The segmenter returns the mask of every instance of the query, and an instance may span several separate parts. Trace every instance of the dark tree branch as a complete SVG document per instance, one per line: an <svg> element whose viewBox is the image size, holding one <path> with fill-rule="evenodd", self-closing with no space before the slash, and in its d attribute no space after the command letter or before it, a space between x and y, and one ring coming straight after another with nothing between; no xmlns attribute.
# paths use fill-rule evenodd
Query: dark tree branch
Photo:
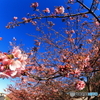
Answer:
<svg viewBox="0 0 100 100"><path fill-rule="evenodd" d="M93 0L90 8L93 12L94 9L94 12L97 8L99 3L97 0Z"/></svg>
<svg viewBox="0 0 100 100"><path fill-rule="evenodd" d="M78 3L82 5L85 9L87 9L89 13L93 15L98 22L100 23L100 20L99 19L94 12L90 9L84 4L78 0L77 1Z"/></svg>
<svg viewBox="0 0 100 100"><path fill-rule="evenodd" d="M85 14L89 14L91 12L85 12L83 13L71 14L72 15L62 16L53 16L51 15L47 16L43 16L31 18L27 21L29 21L36 19L49 18L64 18L69 17L73 17ZM23 22L18 22L18 24L25 23L26 21L21 21Z"/></svg>

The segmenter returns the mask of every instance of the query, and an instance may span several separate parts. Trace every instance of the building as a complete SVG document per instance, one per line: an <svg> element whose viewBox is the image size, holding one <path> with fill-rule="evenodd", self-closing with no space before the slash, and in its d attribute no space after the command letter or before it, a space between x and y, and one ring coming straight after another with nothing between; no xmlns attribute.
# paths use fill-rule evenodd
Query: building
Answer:
<svg viewBox="0 0 100 100"><path fill-rule="evenodd" d="M5 94L4 93L0 93L0 100L5 100Z"/></svg>
<svg viewBox="0 0 100 100"><path fill-rule="evenodd" d="M4 96L0 96L0 100L5 100L5 97Z"/></svg>

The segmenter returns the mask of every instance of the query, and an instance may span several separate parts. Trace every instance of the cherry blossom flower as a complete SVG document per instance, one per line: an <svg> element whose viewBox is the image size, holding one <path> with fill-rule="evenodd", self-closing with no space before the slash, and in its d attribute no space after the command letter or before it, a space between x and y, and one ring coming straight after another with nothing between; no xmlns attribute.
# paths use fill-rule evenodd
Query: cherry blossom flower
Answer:
<svg viewBox="0 0 100 100"><path fill-rule="evenodd" d="M90 58L88 54L87 57L83 60L87 63L90 59Z"/></svg>
<svg viewBox="0 0 100 100"><path fill-rule="evenodd" d="M97 26L100 26L100 23L97 21L93 23Z"/></svg>
<svg viewBox="0 0 100 100"><path fill-rule="evenodd" d="M69 31L72 33L75 33L75 31L73 30Z"/></svg>
<svg viewBox="0 0 100 100"><path fill-rule="evenodd" d="M0 37L0 41L1 40L4 38Z"/></svg>
<svg viewBox="0 0 100 100"><path fill-rule="evenodd" d="M47 9L43 10L43 12L48 13L50 13L50 9L49 8L45 8Z"/></svg>
<svg viewBox="0 0 100 100"><path fill-rule="evenodd" d="M0 61L4 61L2 60L7 58L7 56L5 54L1 53L0 54Z"/></svg>
<svg viewBox="0 0 100 100"><path fill-rule="evenodd" d="M65 30L65 33L67 34L71 33L67 30Z"/></svg>
<svg viewBox="0 0 100 100"><path fill-rule="evenodd" d="M79 90L83 90L85 87L85 82L83 81L77 81L76 84L76 89Z"/></svg>
<svg viewBox="0 0 100 100"><path fill-rule="evenodd" d="M8 65L12 63L13 59L3 59L2 64L4 65Z"/></svg>
<svg viewBox="0 0 100 100"><path fill-rule="evenodd" d="M74 17L70 17L69 16L70 20L74 20Z"/></svg>
<svg viewBox="0 0 100 100"><path fill-rule="evenodd" d="M35 21L31 21L33 20L29 21L33 24L31 25L36 25L38 23Z"/></svg>
<svg viewBox="0 0 100 100"><path fill-rule="evenodd" d="M58 89L54 89L53 92L58 92Z"/></svg>
<svg viewBox="0 0 100 100"><path fill-rule="evenodd" d="M68 38L68 41L72 43L74 42L74 38Z"/></svg>
<svg viewBox="0 0 100 100"><path fill-rule="evenodd" d="M8 28L7 29L11 28L10 25L8 25L4 27Z"/></svg>
<svg viewBox="0 0 100 100"><path fill-rule="evenodd" d="M65 67L66 68L70 69L73 68L70 64L66 64Z"/></svg>
<svg viewBox="0 0 100 100"><path fill-rule="evenodd" d="M56 14L63 14L65 10L66 9L62 6L60 6L56 8L55 11Z"/></svg>
<svg viewBox="0 0 100 100"><path fill-rule="evenodd" d="M80 70L76 68L74 72L76 74L79 76L81 72L80 71Z"/></svg>
<svg viewBox="0 0 100 100"><path fill-rule="evenodd" d="M13 56L19 58L22 56L21 53L21 51L18 46L16 47L14 47L12 53Z"/></svg>
<svg viewBox="0 0 100 100"><path fill-rule="evenodd" d="M1 74L0 72L0 78L10 78L10 76L2 72Z"/></svg>
<svg viewBox="0 0 100 100"><path fill-rule="evenodd" d="M31 20L25 17L23 17L22 20L24 20L25 23L31 22Z"/></svg>
<svg viewBox="0 0 100 100"><path fill-rule="evenodd" d="M13 37L13 40L16 41L16 39L17 38Z"/></svg>
<svg viewBox="0 0 100 100"><path fill-rule="evenodd" d="M49 21L47 22L50 27L54 26L56 24L51 21Z"/></svg>
<svg viewBox="0 0 100 100"><path fill-rule="evenodd" d="M27 54L21 54L21 56L19 60L22 62L23 61L27 60L28 56Z"/></svg>
<svg viewBox="0 0 100 100"><path fill-rule="evenodd" d="M10 70L14 70L14 71L18 68L20 68L20 71L22 66L20 61L18 60L16 60L12 62L9 66Z"/></svg>
<svg viewBox="0 0 100 100"><path fill-rule="evenodd" d="M68 13L64 13L64 16L68 16Z"/></svg>
<svg viewBox="0 0 100 100"><path fill-rule="evenodd" d="M0 77L5 78L11 78L20 77L21 74L17 71L5 70L7 71L5 71L1 73L0 72Z"/></svg>
<svg viewBox="0 0 100 100"><path fill-rule="evenodd" d="M23 17L22 20L26 21L28 19L25 17Z"/></svg>
<svg viewBox="0 0 100 100"><path fill-rule="evenodd" d="M25 70L25 67L27 63L26 61L28 57L28 55L24 53L22 53L22 52L19 48L19 46L15 46L17 47L13 47L13 49L11 53L11 54L4 53L0 53L0 72L4 72L3 73L1 76L9 77L7 76L12 77L16 77L21 75L21 71Z"/></svg>
<svg viewBox="0 0 100 100"><path fill-rule="evenodd" d="M87 14L83 14L82 17L87 18L89 17Z"/></svg>
<svg viewBox="0 0 100 100"><path fill-rule="evenodd" d="M20 76L18 75L18 71L9 71L11 72L10 76L13 78Z"/></svg>
<svg viewBox="0 0 100 100"><path fill-rule="evenodd" d="M35 8L39 6L38 2L35 2L31 4L31 7Z"/></svg>
<svg viewBox="0 0 100 100"><path fill-rule="evenodd" d="M69 73L68 72L65 76L65 77L69 77Z"/></svg>
<svg viewBox="0 0 100 100"><path fill-rule="evenodd" d="M89 39L88 38L87 43L91 43L92 41L93 40Z"/></svg>
<svg viewBox="0 0 100 100"><path fill-rule="evenodd" d="M18 19L19 18L14 16L13 19L14 21Z"/></svg>
<svg viewBox="0 0 100 100"><path fill-rule="evenodd" d="M76 68L76 69L69 73L75 76L76 77L77 77L81 74L80 70Z"/></svg>
<svg viewBox="0 0 100 100"><path fill-rule="evenodd" d="M74 0L68 0L69 3L73 4Z"/></svg>
<svg viewBox="0 0 100 100"><path fill-rule="evenodd" d="M27 83L28 81L32 82L36 81L32 78L31 78L27 77L29 78L21 77L23 83Z"/></svg>
<svg viewBox="0 0 100 100"><path fill-rule="evenodd" d="M5 70L5 66L0 66L0 72L6 71Z"/></svg>
<svg viewBox="0 0 100 100"><path fill-rule="evenodd" d="M6 70L6 71L1 74L5 75L7 77L16 78L14 77L19 77L21 74L17 71Z"/></svg>
<svg viewBox="0 0 100 100"><path fill-rule="evenodd" d="M35 41L35 45L37 46L40 46L41 43L37 40L33 40Z"/></svg>

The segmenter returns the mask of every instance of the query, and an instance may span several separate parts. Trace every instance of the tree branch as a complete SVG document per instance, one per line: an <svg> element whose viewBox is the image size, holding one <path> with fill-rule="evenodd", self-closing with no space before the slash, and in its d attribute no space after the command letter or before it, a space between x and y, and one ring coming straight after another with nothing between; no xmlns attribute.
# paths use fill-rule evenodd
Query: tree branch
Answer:
<svg viewBox="0 0 100 100"><path fill-rule="evenodd" d="M78 0L77 1L78 3L82 5L85 9L87 9L89 13L93 15L98 22L100 23L100 21L93 11L90 9L84 4Z"/></svg>

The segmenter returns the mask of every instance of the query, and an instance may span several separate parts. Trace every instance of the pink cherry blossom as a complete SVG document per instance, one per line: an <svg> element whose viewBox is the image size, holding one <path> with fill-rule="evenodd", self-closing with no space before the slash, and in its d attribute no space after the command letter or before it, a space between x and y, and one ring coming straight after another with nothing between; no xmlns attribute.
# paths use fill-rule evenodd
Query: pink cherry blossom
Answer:
<svg viewBox="0 0 100 100"><path fill-rule="evenodd" d="M26 61L22 61L21 63L21 67L20 70L25 70L25 67L27 63Z"/></svg>
<svg viewBox="0 0 100 100"><path fill-rule="evenodd" d="M75 33L75 31L73 30L69 31L72 33Z"/></svg>
<svg viewBox="0 0 100 100"><path fill-rule="evenodd" d="M12 78L18 77L19 75L18 76L18 71L12 71L10 75Z"/></svg>
<svg viewBox="0 0 100 100"><path fill-rule="evenodd" d="M10 76L2 72L1 74L0 72L0 78L10 78Z"/></svg>
<svg viewBox="0 0 100 100"><path fill-rule="evenodd" d="M22 82L25 83L28 81L27 78L21 77Z"/></svg>
<svg viewBox="0 0 100 100"><path fill-rule="evenodd" d="M79 90L83 90L85 87L85 82L83 81L77 81L76 84L76 89Z"/></svg>
<svg viewBox="0 0 100 100"><path fill-rule="evenodd" d="M7 76L12 77L14 77L12 78L17 77L21 75L21 71L25 70L25 67L27 63L26 60L28 59L28 55L24 53L21 53L23 52L19 49L18 45L17 47L13 47L13 49L11 53L11 54L4 53L0 53L0 72L2 72L4 73L0 76L9 77Z"/></svg>
<svg viewBox="0 0 100 100"><path fill-rule="evenodd" d="M69 73L68 72L65 76L65 77L69 77Z"/></svg>
<svg viewBox="0 0 100 100"><path fill-rule="evenodd" d="M74 17L70 17L69 16L70 20L74 20Z"/></svg>
<svg viewBox="0 0 100 100"><path fill-rule="evenodd" d="M89 55L87 55L87 56L84 60L85 63L88 63L90 59Z"/></svg>
<svg viewBox="0 0 100 100"><path fill-rule="evenodd" d="M28 56L27 54L21 54L20 59L20 61L24 61L27 60Z"/></svg>
<svg viewBox="0 0 100 100"><path fill-rule="evenodd" d="M56 14L63 14L65 10L66 9L62 6L60 6L56 8L55 11Z"/></svg>
<svg viewBox="0 0 100 100"><path fill-rule="evenodd" d="M17 73L17 71L12 71L8 70L7 72L6 70L6 74L12 77L16 75Z"/></svg>
<svg viewBox="0 0 100 100"><path fill-rule="evenodd" d="M28 18L24 17L21 19L25 21L25 23L31 22L30 21Z"/></svg>
<svg viewBox="0 0 100 100"><path fill-rule="evenodd" d="M100 26L100 23L97 21L93 23L97 26Z"/></svg>
<svg viewBox="0 0 100 100"><path fill-rule="evenodd" d="M29 21L33 24L31 25L36 25L38 23L35 21L31 21L33 20Z"/></svg>
<svg viewBox="0 0 100 100"><path fill-rule="evenodd" d="M50 9L49 8L45 8L47 9L43 10L43 12L48 13L50 13Z"/></svg>
<svg viewBox="0 0 100 100"><path fill-rule="evenodd" d="M35 41L35 45L40 46L41 43L37 40L33 40Z"/></svg>
<svg viewBox="0 0 100 100"><path fill-rule="evenodd" d="M0 62L4 60L2 59L6 59L7 57L4 53L0 53Z"/></svg>
<svg viewBox="0 0 100 100"><path fill-rule="evenodd" d="M19 18L14 16L13 19L16 20Z"/></svg>
<svg viewBox="0 0 100 100"><path fill-rule="evenodd" d="M32 82L36 81L32 78L28 78L30 77L27 78L23 77L21 78L23 83L29 82L28 81Z"/></svg>
<svg viewBox="0 0 100 100"><path fill-rule="evenodd" d="M75 76L76 77L78 77L80 74L81 73L79 69L76 68L76 69L69 73Z"/></svg>
<svg viewBox="0 0 100 100"><path fill-rule="evenodd" d="M83 14L82 17L88 18L89 16L87 14Z"/></svg>
<svg viewBox="0 0 100 100"><path fill-rule="evenodd" d="M71 33L67 30L65 30L65 33L67 34Z"/></svg>
<svg viewBox="0 0 100 100"><path fill-rule="evenodd" d="M13 37L13 40L16 41L16 39L17 38Z"/></svg>
<svg viewBox="0 0 100 100"><path fill-rule="evenodd" d="M14 47L12 53L13 56L17 58L19 58L23 55L21 55L21 51L18 46L16 47Z"/></svg>
<svg viewBox="0 0 100 100"><path fill-rule="evenodd" d="M0 37L0 41L1 40L4 38Z"/></svg>
<svg viewBox="0 0 100 100"><path fill-rule="evenodd" d="M72 2L75 0L68 0Z"/></svg>
<svg viewBox="0 0 100 100"><path fill-rule="evenodd" d="M79 69L77 68L71 73L76 77L78 77L81 73Z"/></svg>
<svg viewBox="0 0 100 100"><path fill-rule="evenodd" d="M31 7L35 8L39 6L38 2L35 2L31 4Z"/></svg>
<svg viewBox="0 0 100 100"><path fill-rule="evenodd" d="M23 17L22 20L26 21L28 19L25 17Z"/></svg>
<svg viewBox="0 0 100 100"><path fill-rule="evenodd" d="M93 40L89 39L88 38L87 43L91 43L92 41Z"/></svg>
<svg viewBox="0 0 100 100"><path fill-rule="evenodd" d="M80 70L79 69L75 69L74 73L78 75L79 77L80 73Z"/></svg>
<svg viewBox="0 0 100 100"><path fill-rule="evenodd" d="M12 63L13 59L3 59L2 64L4 65L8 65Z"/></svg>
<svg viewBox="0 0 100 100"><path fill-rule="evenodd" d="M5 75L7 77L15 78L16 77L20 77L22 75L17 71L6 70L6 71L1 74Z"/></svg>
<svg viewBox="0 0 100 100"><path fill-rule="evenodd" d="M0 66L0 72L6 71L5 70L5 66Z"/></svg>
<svg viewBox="0 0 100 100"><path fill-rule="evenodd" d="M53 92L58 92L58 89L53 89Z"/></svg>
<svg viewBox="0 0 100 100"><path fill-rule="evenodd" d="M20 68L21 71L21 66L22 66L20 61L18 60L16 60L12 62L9 66L10 70L14 70L14 71L18 68Z"/></svg>
<svg viewBox="0 0 100 100"><path fill-rule="evenodd" d="M19 77L21 75L17 73L19 72L15 71L7 70L5 71L1 73L0 72L0 77L5 78L12 78Z"/></svg>
<svg viewBox="0 0 100 100"><path fill-rule="evenodd" d="M72 43L74 42L74 39L72 38L68 38L68 41Z"/></svg>

